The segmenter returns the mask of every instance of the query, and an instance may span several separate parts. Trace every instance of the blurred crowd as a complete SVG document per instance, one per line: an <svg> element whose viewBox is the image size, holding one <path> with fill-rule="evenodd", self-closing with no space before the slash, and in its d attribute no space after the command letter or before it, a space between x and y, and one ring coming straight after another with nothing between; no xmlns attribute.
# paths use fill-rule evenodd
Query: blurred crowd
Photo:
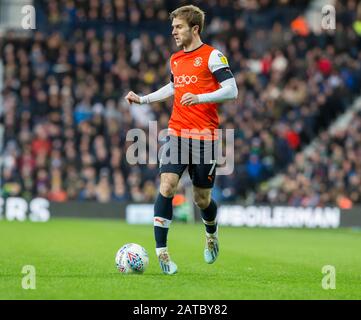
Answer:
<svg viewBox="0 0 361 320"><path fill-rule="evenodd" d="M36 1L39 26L29 39L17 38L14 32L8 31L1 44L1 55L4 66L1 119L5 127L5 143L3 152L2 195L20 195L26 198L41 196L54 201L79 200L152 202L156 194L159 181L157 164L130 165L126 159L126 152L131 142L126 141L127 132L134 127L148 131L149 120L157 120L158 131L166 128L171 111L171 100L150 105L129 106L123 98L130 89L142 95L152 92L170 81L168 61L172 53L178 50L170 36L170 24L168 13L186 1L77 0L49 1ZM232 201L244 198L249 191L255 191L257 200L296 203L300 197L300 186L310 186L302 191L310 197L319 196L311 203L334 203L340 180L344 181L343 190L348 190L348 178L355 170L351 157L346 164L341 163L343 175L337 170L333 172L333 158L328 162L318 154L306 159L296 154L346 109L360 92L361 78L361 34L357 22L361 22L361 5L352 0L337 2L336 30L326 30L318 35L311 32L301 34L292 28L292 22L304 12L308 1L267 0L239 1L216 0L212 1L192 1L207 12L203 41L221 50L227 57L239 88L238 100L225 103L220 107L221 128L235 128L235 170L230 176L217 176L213 197L219 201ZM291 188L271 195L261 191L257 193L259 183L286 169L286 179L298 178L293 184L285 181L285 186ZM345 146L352 158L355 143L341 144L331 143L333 137L324 137L327 156ZM312 172L328 164L330 172L319 175ZM313 190L314 180L322 177L327 182L320 182L318 189ZM302 166L311 168L312 173L301 171ZM354 141L358 142L357 130L353 130ZM361 201L359 194L354 201ZM326 140L331 144L328 150Z"/></svg>
<svg viewBox="0 0 361 320"><path fill-rule="evenodd" d="M297 154L293 163L289 165L285 173L282 177L278 187L267 190L263 190L257 194L257 203L282 203L294 206L325 206L331 204L336 204L342 208L351 208L354 203L361 203L361 164L358 160L361 155L361 111L359 111L351 121L347 128L335 130L334 132L323 131L318 138L319 145L307 155L302 153Z"/></svg>

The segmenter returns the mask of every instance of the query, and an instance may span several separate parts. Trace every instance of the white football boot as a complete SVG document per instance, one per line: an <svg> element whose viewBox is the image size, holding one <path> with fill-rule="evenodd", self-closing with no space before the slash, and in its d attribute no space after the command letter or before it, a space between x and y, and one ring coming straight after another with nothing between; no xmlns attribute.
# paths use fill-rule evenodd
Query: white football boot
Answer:
<svg viewBox="0 0 361 320"><path fill-rule="evenodd" d="M177 265L172 261L168 252L167 248L157 248L156 251L159 263L162 270L164 274L170 274L168 275L175 274L177 271Z"/></svg>
<svg viewBox="0 0 361 320"><path fill-rule="evenodd" d="M218 228L217 226L217 230L214 234L210 234L206 232L206 243L204 253L204 259L206 263L211 264L215 262L218 256L219 252L219 247L218 232Z"/></svg>

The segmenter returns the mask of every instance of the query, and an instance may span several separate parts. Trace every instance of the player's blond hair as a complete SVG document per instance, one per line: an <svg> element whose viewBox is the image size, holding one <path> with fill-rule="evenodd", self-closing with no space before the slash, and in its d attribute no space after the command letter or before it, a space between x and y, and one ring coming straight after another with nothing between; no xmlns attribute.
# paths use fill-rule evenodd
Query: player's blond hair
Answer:
<svg viewBox="0 0 361 320"><path fill-rule="evenodd" d="M205 13L199 7L192 5L186 5L188 6L183 6L178 8L172 12L170 14L170 18L172 21L175 17L176 18L184 19L190 27L191 28L196 25L200 26L199 27L199 35L202 31L204 26L205 17Z"/></svg>

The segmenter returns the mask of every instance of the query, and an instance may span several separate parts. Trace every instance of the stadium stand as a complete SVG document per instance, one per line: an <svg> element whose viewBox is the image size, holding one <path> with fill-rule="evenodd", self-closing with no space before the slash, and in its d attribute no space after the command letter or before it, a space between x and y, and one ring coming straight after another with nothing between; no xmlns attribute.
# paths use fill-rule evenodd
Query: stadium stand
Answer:
<svg viewBox="0 0 361 320"><path fill-rule="evenodd" d="M95 0L87 1L44 1L36 1L38 26L29 39L18 38L14 32L8 31L1 44L4 76L2 93L3 109L1 120L5 125L4 136L3 165L1 184L4 196L19 195L29 199L35 196L45 197L53 201L80 200L148 202L155 198L158 181L158 165L130 165L125 159L127 131L132 128L141 128L147 131L149 120L158 120L158 130L166 128L171 109L170 101L130 108L122 98L129 88L144 95L169 82L170 75L167 63L171 53L177 50L170 36L169 11L186 2L157 0L143 1L120 0L106 1ZM336 30L319 33L299 31L299 18L306 10L308 1L234 1L220 0L216 1L193 1L207 12L204 40L218 48L227 56L237 81L239 92L238 101L222 104L220 112L221 128L235 128L235 170L231 176L217 176L214 196L217 201L232 201L243 199L251 192L255 202L288 203L294 205L322 205L338 203L345 198L357 203L361 203L361 191L359 184L361 169L357 161L360 151L361 119L359 114L347 130L331 135L325 130L338 115L346 111L361 89L361 4L351 0L337 2ZM280 172L286 173L283 184L279 189L266 192L259 188L260 184ZM299 152L319 135L324 143L322 148L309 157L305 157Z"/></svg>

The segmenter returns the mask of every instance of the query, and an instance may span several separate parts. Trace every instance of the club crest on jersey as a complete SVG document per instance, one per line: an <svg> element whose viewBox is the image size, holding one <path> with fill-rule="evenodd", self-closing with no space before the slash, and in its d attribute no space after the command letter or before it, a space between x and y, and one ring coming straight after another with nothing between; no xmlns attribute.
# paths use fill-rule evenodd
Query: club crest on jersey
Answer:
<svg viewBox="0 0 361 320"><path fill-rule="evenodd" d="M194 66L197 67L201 66L202 62L202 58L200 57L196 57L194 61Z"/></svg>

